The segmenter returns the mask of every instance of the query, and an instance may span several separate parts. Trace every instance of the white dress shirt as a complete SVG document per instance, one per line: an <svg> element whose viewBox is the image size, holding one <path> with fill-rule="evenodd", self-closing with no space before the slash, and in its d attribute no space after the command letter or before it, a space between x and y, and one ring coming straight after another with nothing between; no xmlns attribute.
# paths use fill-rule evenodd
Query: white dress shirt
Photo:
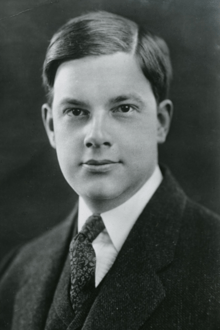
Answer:
<svg viewBox="0 0 220 330"><path fill-rule="evenodd" d="M98 286L98 285L112 266L131 229L146 205L151 198L162 181L162 175L158 165L157 165L152 175L142 187L129 200L117 207L109 211L102 213L101 216L105 225L105 229L99 234L92 244L96 254L96 262L95 285ZM80 196L79 201L78 224L78 230L80 231L85 222L92 213L84 201Z"/></svg>

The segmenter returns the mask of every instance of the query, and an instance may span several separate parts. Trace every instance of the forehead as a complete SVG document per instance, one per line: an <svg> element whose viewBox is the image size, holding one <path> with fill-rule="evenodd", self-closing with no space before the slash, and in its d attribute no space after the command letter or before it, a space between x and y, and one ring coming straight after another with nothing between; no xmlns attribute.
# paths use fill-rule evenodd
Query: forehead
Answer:
<svg viewBox="0 0 220 330"><path fill-rule="evenodd" d="M59 66L55 76L54 89L54 103L56 104L60 102L65 98L76 97L83 101L96 101L105 102L108 98L115 97L122 94L132 94L136 93L145 96L150 96L154 98L150 83L149 82L144 75L135 57L131 54L120 52L110 55L96 56L91 56L76 60L71 60L63 63Z"/></svg>

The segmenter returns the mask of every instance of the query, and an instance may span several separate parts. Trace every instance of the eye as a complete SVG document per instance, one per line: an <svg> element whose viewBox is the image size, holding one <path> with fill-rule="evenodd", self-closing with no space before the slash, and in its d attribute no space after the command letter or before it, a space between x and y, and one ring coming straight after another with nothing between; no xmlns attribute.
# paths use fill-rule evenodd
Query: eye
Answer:
<svg viewBox="0 0 220 330"><path fill-rule="evenodd" d="M124 104L120 105L120 106L116 108L114 112L118 112L125 113L130 112L134 110L134 107L132 105L128 104Z"/></svg>
<svg viewBox="0 0 220 330"><path fill-rule="evenodd" d="M65 112L69 115L77 117L85 116L88 115L88 111L78 108L69 108L71 109L67 109L63 112Z"/></svg>

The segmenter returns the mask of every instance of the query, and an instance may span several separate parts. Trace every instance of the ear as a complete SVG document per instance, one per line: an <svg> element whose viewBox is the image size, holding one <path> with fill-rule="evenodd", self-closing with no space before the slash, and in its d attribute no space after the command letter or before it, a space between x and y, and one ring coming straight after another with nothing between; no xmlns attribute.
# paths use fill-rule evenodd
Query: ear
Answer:
<svg viewBox="0 0 220 330"><path fill-rule="evenodd" d="M43 104L41 111L42 113L42 117L45 129L51 145L54 148L56 148L55 139L54 126L53 119L53 115L51 107L47 104Z"/></svg>
<svg viewBox="0 0 220 330"><path fill-rule="evenodd" d="M173 105L171 101L167 99L163 101L158 105L157 114L158 123L157 132L157 142L160 144L165 142L167 135L168 134L172 118L173 112Z"/></svg>

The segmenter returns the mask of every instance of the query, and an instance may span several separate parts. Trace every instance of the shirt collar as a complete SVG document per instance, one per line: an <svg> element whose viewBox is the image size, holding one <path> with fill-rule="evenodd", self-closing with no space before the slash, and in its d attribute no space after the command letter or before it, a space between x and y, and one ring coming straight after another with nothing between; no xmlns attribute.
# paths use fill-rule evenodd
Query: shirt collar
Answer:
<svg viewBox="0 0 220 330"><path fill-rule="evenodd" d="M149 201L159 186L162 180L162 174L160 170L158 165L157 165L152 175L142 187L128 200L124 203L113 209L103 213L101 215L107 231L115 248L119 252L127 237L130 231L134 224L146 205ZM92 215L92 213L81 196L79 198L78 226L79 231L80 231L88 217Z"/></svg>

